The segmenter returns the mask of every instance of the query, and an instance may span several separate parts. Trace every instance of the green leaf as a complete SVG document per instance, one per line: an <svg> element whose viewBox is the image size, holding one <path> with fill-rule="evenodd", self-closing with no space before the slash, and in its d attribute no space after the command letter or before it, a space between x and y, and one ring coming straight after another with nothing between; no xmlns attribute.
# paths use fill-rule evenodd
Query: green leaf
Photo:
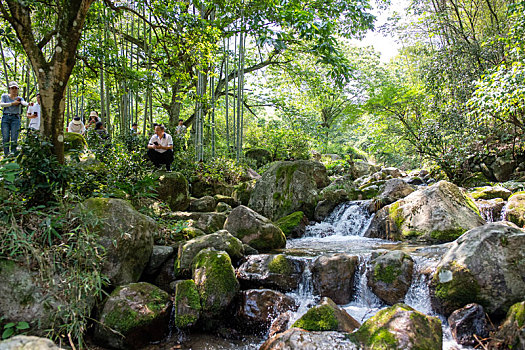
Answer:
<svg viewBox="0 0 525 350"><path fill-rule="evenodd" d="M6 339L10 337L14 334L14 332L13 328L7 328L7 330L6 328L2 334L2 339Z"/></svg>
<svg viewBox="0 0 525 350"><path fill-rule="evenodd" d="M23 321L20 322L19 321L16 327L16 329L21 330L29 329L30 327L28 323Z"/></svg>

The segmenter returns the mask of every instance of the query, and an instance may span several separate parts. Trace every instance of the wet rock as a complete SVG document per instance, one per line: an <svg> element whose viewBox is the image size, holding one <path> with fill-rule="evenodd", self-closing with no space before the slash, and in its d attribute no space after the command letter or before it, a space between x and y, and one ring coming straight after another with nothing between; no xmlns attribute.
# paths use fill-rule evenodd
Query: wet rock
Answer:
<svg viewBox="0 0 525 350"><path fill-rule="evenodd" d="M361 325L343 309L338 306L329 298L322 298L320 305L311 308L298 320L292 326L310 331L335 331L351 333Z"/></svg>
<svg viewBox="0 0 525 350"><path fill-rule="evenodd" d="M499 186L486 186L482 187L478 187L468 193L474 200L481 199L488 200L497 198L501 198L504 200L508 199L512 193L511 191L503 187Z"/></svg>
<svg viewBox="0 0 525 350"><path fill-rule="evenodd" d="M269 251L275 249L284 248L286 245L286 239L281 229L275 225L268 219L247 207L241 205L234 209L230 214L224 224L224 228L234 236L238 238L244 243L249 245L261 252Z"/></svg>
<svg viewBox="0 0 525 350"><path fill-rule="evenodd" d="M413 349L438 350L442 350L442 333L441 322L438 318L425 315L404 304L397 304L386 309L381 310L361 325L361 327L350 337L359 341L364 349L404 349L409 350Z"/></svg>
<svg viewBox="0 0 525 350"><path fill-rule="evenodd" d="M160 246L154 245L153 248L152 253L149 260L147 265L144 271L145 274L150 275L155 274L159 270L163 263L173 255L175 251L173 247L167 246Z"/></svg>
<svg viewBox="0 0 525 350"><path fill-rule="evenodd" d="M191 265L194 258L200 251L209 248L214 248L215 250L226 251L232 260L239 260L244 254L244 250L242 242L238 239L234 237L226 230L220 230L215 233L195 238L187 242L179 247L176 265L176 273L179 275L184 275L189 273L191 269Z"/></svg>
<svg viewBox="0 0 525 350"><path fill-rule="evenodd" d="M402 302L412 282L414 262L410 256L404 252L396 250L380 254L373 253L369 266L368 275L368 285L374 293L382 300L389 305L391 305Z"/></svg>
<svg viewBox="0 0 525 350"><path fill-rule="evenodd" d="M342 179L346 178L344 176L340 181L336 180L331 185L324 189L323 189L321 193L323 200L319 201L315 208L314 213L314 220L320 222L330 215L331 212L340 204L349 200L349 192L351 192L352 199L357 199L358 195L350 179L346 182ZM338 182L344 182L346 189L339 188Z"/></svg>
<svg viewBox="0 0 525 350"><path fill-rule="evenodd" d="M165 173L159 177L159 185L157 189L159 199L168 204L168 205L172 211L183 211L187 209L190 203L190 196L188 186L188 182L182 173L174 172L172 173Z"/></svg>
<svg viewBox="0 0 525 350"><path fill-rule="evenodd" d="M100 344L118 349L135 349L145 345L152 341L161 340L167 332L170 310L170 299L168 294L160 289L148 283L140 282L119 287L112 292L105 304L101 314L100 321L95 327L94 339Z"/></svg>
<svg viewBox="0 0 525 350"><path fill-rule="evenodd" d="M358 257L345 254L336 254L329 256L321 256L312 263L312 279L315 292L323 297L329 297L336 303L341 305L351 302L353 291L354 277L358 264Z"/></svg>
<svg viewBox="0 0 525 350"><path fill-rule="evenodd" d="M523 292L525 288L525 231L502 223L491 223L472 230L468 232L451 244L450 248L440 261L433 276L431 284L431 298L434 309L446 315L450 315L453 311L471 303L480 303L489 315L497 317L503 317L510 306L523 299Z"/></svg>
<svg viewBox="0 0 525 350"><path fill-rule="evenodd" d="M102 271L109 278L112 285L120 285L138 281L150 258L153 248L153 238L157 231L157 226L154 220L136 211L129 202L120 199L102 198L90 198L81 205L82 210L90 212L98 218L98 224L91 229L99 235L98 242L107 250Z"/></svg>
<svg viewBox="0 0 525 350"><path fill-rule="evenodd" d="M327 350L356 350L360 348L349 340L347 336L343 333L330 331L324 332L311 332L296 328L292 328L284 332L276 335L269 339L261 346L259 350L291 350L304 349Z"/></svg>
<svg viewBox="0 0 525 350"><path fill-rule="evenodd" d="M213 250L212 247L199 252L193 260L192 265L193 278L198 289L201 301L202 311L205 316L209 318L217 317L229 307L239 289L239 283L235 276L235 272L232 266L230 257L226 252Z"/></svg>
<svg viewBox="0 0 525 350"><path fill-rule="evenodd" d="M303 260L293 257L280 254L278 255L254 255L248 256L246 261L237 270L237 277L245 289L253 288L265 288L276 289L285 292L295 290L299 285L306 264Z"/></svg>
<svg viewBox="0 0 525 350"><path fill-rule="evenodd" d="M483 225L484 221L481 217L477 208L472 200L463 194L461 190L453 184L445 181L440 181L439 183L412 193L403 199L385 207L378 211L364 236L369 237L396 240L415 240L434 243L452 241L470 229Z"/></svg>
<svg viewBox="0 0 525 350"><path fill-rule="evenodd" d="M308 220L302 211L298 211L282 218L278 220L275 224L279 227L287 238L298 238L302 237L305 233L306 227L308 224Z"/></svg>
<svg viewBox="0 0 525 350"><path fill-rule="evenodd" d="M290 297L280 292L268 289L253 289L240 292L239 305L237 312L237 316L243 327L257 331L267 331L273 320L281 314L291 310L295 311L297 307L294 300Z"/></svg>
<svg viewBox="0 0 525 350"><path fill-rule="evenodd" d="M525 191L517 192L509 197L508 203L505 214L505 220L510 221L514 223L520 227L525 227Z"/></svg>
<svg viewBox="0 0 525 350"><path fill-rule="evenodd" d="M273 163L257 182L250 198L248 206L257 212L272 220L276 220L297 211L303 211L308 218L313 218L314 210L318 200L319 190L329 184L325 166L320 163L313 161L300 160L298 161L283 161Z"/></svg>
<svg viewBox="0 0 525 350"><path fill-rule="evenodd" d="M203 231L204 233L208 234L216 232L222 229L226 220L227 216L225 213L210 212L206 213L200 212L174 212L169 214L169 219L173 220L177 220L188 221L190 226L198 229Z"/></svg>
<svg viewBox="0 0 525 350"><path fill-rule="evenodd" d="M448 317L448 323L449 323L452 335L458 344L468 346L473 346L478 345L478 342L474 336L475 334L480 339L487 338L489 335L489 329L483 306L476 304L467 304L465 307L455 311Z"/></svg>
<svg viewBox="0 0 525 350"><path fill-rule="evenodd" d="M245 255L256 255L260 253L254 248L246 244L243 244L244 250Z"/></svg>
<svg viewBox="0 0 525 350"><path fill-rule="evenodd" d="M500 328L493 336L488 348L497 350L512 349L525 349L525 301L523 301L514 305L510 308L504 321Z"/></svg>
<svg viewBox="0 0 525 350"><path fill-rule="evenodd" d="M211 196L204 196L204 197L197 199L195 198L190 201L190 204L188 210L191 212L212 212L214 211L216 206L216 202L214 198Z"/></svg>
<svg viewBox="0 0 525 350"><path fill-rule="evenodd" d="M503 199L499 198L494 199L486 200L476 200L475 203L478 208L483 219L487 222L492 222L499 221L501 218L502 210L506 203Z"/></svg>
<svg viewBox="0 0 525 350"><path fill-rule="evenodd" d="M41 338L34 336L18 335L0 342L0 350L59 350L64 349L59 347L54 343L50 340L45 338Z"/></svg>
<svg viewBox="0 0 525 350"><path fill-rule="evenodd" d="M177 276L175 275L174 266L176 258L174 255L165 261L156 273L151 276L145 279L146 282L150 282L155 285L167 292L172 293L174 289L171 287L172 282L176 280Z"/></svg>
<svg viewBox="0 0 525 350"><path fill-rule="evenodd" d="M282 313L276 318L275 318L270 327L269 333L268 337L271 338L275 335L284 332L288 329L288 324L291 319L292 315L292 311L288 311L283 313Z"/></svg>
<svg viewBox="0 0 525 350"><path fill-rule="evenodd" d="M184 328L194 326L200 317L201 305L199 292L195 283L193 280L185 280L183 281L177 281L175 286L174 305L174 313L173 318L175 327L180 328Z"/></svg>

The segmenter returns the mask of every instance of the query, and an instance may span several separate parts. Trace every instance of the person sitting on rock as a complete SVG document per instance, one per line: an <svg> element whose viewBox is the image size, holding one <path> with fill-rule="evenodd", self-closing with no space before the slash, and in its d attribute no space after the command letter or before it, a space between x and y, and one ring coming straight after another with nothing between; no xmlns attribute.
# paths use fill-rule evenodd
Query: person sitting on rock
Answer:
<svg viewBox="0 0 525 350"><path fill-rule="evenodd" d="M77 116L73 118L73 119L68 126L67 131L69 132L78 133L82 135L86 134L85 133L85 127L80 117Z"/></svg>
<svg viewBox="0 0 525 350"><path fill-rule="evenodd" d="M151 138L148 144L148 156L158 170L161 164L166 164L166 171L171 171L171 164L174 160L173 147L173 140L171 135L165 133L165 129L164 125L157 125L155 128L155 134Z"/></svg>

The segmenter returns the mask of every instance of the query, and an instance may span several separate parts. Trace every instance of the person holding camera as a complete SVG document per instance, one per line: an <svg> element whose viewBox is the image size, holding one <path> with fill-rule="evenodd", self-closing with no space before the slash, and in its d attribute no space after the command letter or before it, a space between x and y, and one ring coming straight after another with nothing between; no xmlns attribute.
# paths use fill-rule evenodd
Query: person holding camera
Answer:
<svg viewBox="0 0 525 350"><path fill-rule="evenodd" d="M29 123L28 128L38 131L40 130L41 116L41 110L40 106L41 102L41 98L39 93L38 92L36 96L37 102L35 103L30 103L27 112L27 118L29 119Z"/></svg>
<svg viewBox="0 0 525 350"><path fill-rule="evenodd" d="M155 130L155 134L151 138L148 144L148 156L158 170L161 164L166 164L166 171L171 172L171 165L174 159L173 148L173 140L171 135L165 133L165 129L164 125L156 125Z"/></svg>
<svg viewBox="0 0 525 350"><path fill-rule="evenodd" d="M3 107L3 115L1 123L1 128L3 143L4 154L6 157L10 154L16 154L17 144L20 130L21 120L20 116L22 110L22 106L28 106L28 104L22 97L18 96L19 86L14 80L8 83L8 93L1 96L0 107Z"/></svg>

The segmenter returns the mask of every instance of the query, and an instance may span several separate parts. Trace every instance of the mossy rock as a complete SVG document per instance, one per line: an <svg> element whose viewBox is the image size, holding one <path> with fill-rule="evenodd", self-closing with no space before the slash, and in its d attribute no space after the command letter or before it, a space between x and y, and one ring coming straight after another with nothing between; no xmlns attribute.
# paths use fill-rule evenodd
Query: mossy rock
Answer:
<svg viewBox="0 0 525 350"><path fill-rule="evenodd" d="M153 341L162 339L168 330L167 324L170 312L170 298L168 294L159 288L148 283L142 282L121 286L113 291L106 302L102 311L100 321L95 328L95 339L98 343L119 349L127 349L139 347Z"/></svg>
<svg viewBox="0 0 525 350"><path fill-rule="evenodd" d="M190 198L188 182L183 174L176 172L171 173L165 173L160 176L157 189L158 197L159 199L168 204L168 205L172 211L182 211L187 209L190 203Z"/></svg>
<svg viewBox="0 0 525 350"><path fill-rule="evenodd" d="M193 279L197 286L201 300L202 310L206 317L211 318L220 316L230 305L239 289L239 283L236 278L234 270L229 255L223 251L217 251L209 248L199 252L193 260L192 265Z"/></svg>
<svg viewBox="0 0 525 350"><path fill-rule="evenodd" d="M505 212L505 220L512 222L520 227L525 227L525 191L521 191L513 194L509 197L506 211Z"/></svg>
<svg viewBox="0 0 525 350"><path fill-rule="evenodd" d="M69 132L65 132L64 135L64 152L67 154L74 151L78 152L82 152L86 150L88 146L86 140L83 135L77 133Z"/></svg>
<svg viewBox="0 0 525 350"><path fill-rule="evenodd" d="M492 338L492 340L489 345L490 349L525 349L525 301L517 303L511 306L503 323L497 332Z"/></svg>
<svg viewBox="0 0 525 350"><path fill-rule="evenodd" d="M200 312L202 308L201 305L199 292L195 283L193 280L185 280L176 282L174 301L174 325L178 328L185 328L190 327L196 324L200 316Z"/></svg>
<svg viewBox="0 0 525 350"><path fill-rule="evenodd" d="M291 214L280 219L275 223L282 231L287 238L294 237L300 237L304 234L306 226L308 220L302 211L298 211Z"/></svg>
<svg viewBox="0 0 525 350"><path fill-rule="evenodd" d="M320 305L310 308L301 318L294 323L292 327L301 328L310 331L333 331L350 332L359 327L359 323L354 319L344 310L338 306L329 298L323 298L323 299Z"/></svg>
<svg viewBox="0 0 525 350"><path fill-rule="evenodd" d="M412 282L414 262L410 256L402 251L395 250L378 255L374 252L370 266L368 285L379 298L388 304L392 305L403 301L408 290Z"/></svg>
<svg viewBox="0 0 525 350"><path fill-rule="evenodd" d="M232 198L239 204L247 206L249 202L250 198L251 195L255 186L255 180L251 181L243 182L242 183L236 186L232 194Z"/></svg>
<svg viewBox="0 0 525 350"><path fill-rule="evenodd" d="M474 200L482 199L486 200L498 198L503 198L501 199L506 200L511 196L511 191L503 187L499 186L485 186L483 187L478 187L473 190L469 194Z"/></svg>
<svg viewBox="0 0 525 350"><path fill-rule="evenodd" d="M396 304L394 306L381 310L369 319L354 333L350 337L360 343L364 349L378 350L381 349L417 350L421 349L430 350L442 350L442 333L441 322L438 318L425 315L404 304Z"/></svg>

